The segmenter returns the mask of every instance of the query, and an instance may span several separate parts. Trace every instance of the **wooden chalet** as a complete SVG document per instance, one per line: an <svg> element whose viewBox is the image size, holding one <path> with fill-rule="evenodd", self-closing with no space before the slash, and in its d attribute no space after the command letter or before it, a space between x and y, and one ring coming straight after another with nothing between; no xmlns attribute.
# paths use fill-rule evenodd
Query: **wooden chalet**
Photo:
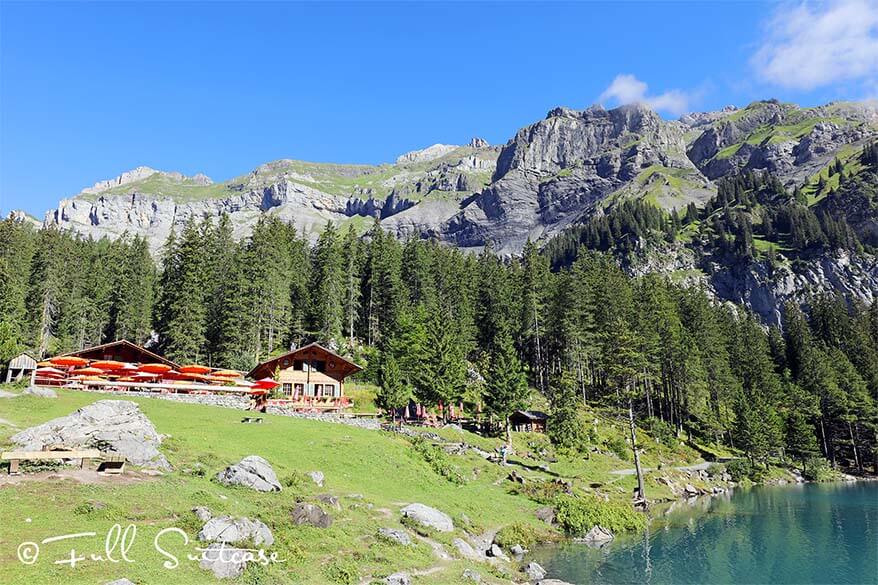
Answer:
<svg viewBox="0 0 878 585"><path fill-rule="evenodd" d="M548 418L547 414L539 411L517 410L510 417L510 424L513 431L522 432L538 432L545 433Z"/></svg>
<svg viewBox="0 0 878 585"><path fill-rule="evenodd" d="M80 357L90 360L112 360L137 364L150 363L162 363L177 369L178 365L172 361L124 339L68 353L62 355Z"/></svg>
<svg viewBox="0 0 878 585"><path fill-rule="evenodd" d="M260 364L246 375L251 379L274 378L279 384L283 398L271 402L279 405L304 409L327 410L337 410L350 404L344 393L344 381L346 377L360 371L361 367L347 359L316 343L311 343Z"/></svg>
<svg viewBox="0 0 878 585"><path fill-rule="evenodd" d="M21 380L24 376L29 376L37 369L37 362L33 357L26 353L22 353L14 357L8 364L6 372L6 383Z"/></svg>

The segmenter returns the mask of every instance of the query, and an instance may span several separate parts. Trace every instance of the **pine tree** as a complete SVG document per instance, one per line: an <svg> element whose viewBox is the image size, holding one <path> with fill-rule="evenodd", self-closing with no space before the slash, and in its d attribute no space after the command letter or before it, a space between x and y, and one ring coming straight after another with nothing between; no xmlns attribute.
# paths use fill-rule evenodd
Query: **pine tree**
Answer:
<svg viewBox="0 0 878 585"><path fill-rule="evenodd" d="M396 414L397 410L406 406L411 396L411 388L404 380L398 364L392 353L385 352L380 359L379 389L377 393L377 402L379 406L392 413L392 420L396 425Z"/></svg>
<svg viewBox="0 0 878 585"><path fill-rule="evenodd" d="M328 221L312 252L312 282L313 298L312 319L315 329L324 341L337 340L342 339L344 316L344 292L346 288L341 244L335 226Z"/></svg>
<svg viewBox="0 0 878 585"><path fill-rule="evenodd" d="M511 428L509 418L514 411L525 406L528 390L525 373L521 363L516 354L511 337L506 333L499 333L498 339L494 340L489 357L489 365L486 375L486 405L489 411L500 419L504 425L507 445L511 450L512 446Z"/></svg>

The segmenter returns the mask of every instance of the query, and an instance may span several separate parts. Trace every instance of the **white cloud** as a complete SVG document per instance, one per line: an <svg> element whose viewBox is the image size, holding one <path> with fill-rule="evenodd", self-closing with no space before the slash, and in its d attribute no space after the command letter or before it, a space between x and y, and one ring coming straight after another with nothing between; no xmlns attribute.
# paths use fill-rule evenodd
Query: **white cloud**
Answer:
<svg viewBox="0 0 878 585"><path fill-rule="evenodd" d="M667 112L674 115L679 115L689 111L691 96L679 90L672 90L653 96L647 96L648 87L646 83L629 74L622 74L617 76L598 98L600 102L611 101L621 104L641 103L648 105L656 110Z"/></svg>
<svg viewBox="0 0 878 585"><path fill-rule="evenodd" d="M878 0L840 0L818 5L802 4L780 6L766 25L766 35L761 45L752 58L752 63L761 78L771 83L789 88L808 90L838 82L862 82L873 87L878 79Z"/></svg>

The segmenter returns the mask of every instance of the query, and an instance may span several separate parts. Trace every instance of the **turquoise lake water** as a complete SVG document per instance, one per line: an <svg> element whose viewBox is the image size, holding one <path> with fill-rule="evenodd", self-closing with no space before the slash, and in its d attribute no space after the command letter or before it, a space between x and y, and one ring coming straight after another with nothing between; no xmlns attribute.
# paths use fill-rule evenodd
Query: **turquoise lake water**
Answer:
<svg viewBox="0 0 878 585"><path fill-rule="evenodd" d="M658 511L647 535L619 539L599 549L573 543L535 551L534 558L546 568L550 577L578 584L722 584L727 583L816 584L820 583L878 584L878 482L857 482L850 484L826 484L754 488L712 498L701 498L693 505L675 505Z"/></svg>

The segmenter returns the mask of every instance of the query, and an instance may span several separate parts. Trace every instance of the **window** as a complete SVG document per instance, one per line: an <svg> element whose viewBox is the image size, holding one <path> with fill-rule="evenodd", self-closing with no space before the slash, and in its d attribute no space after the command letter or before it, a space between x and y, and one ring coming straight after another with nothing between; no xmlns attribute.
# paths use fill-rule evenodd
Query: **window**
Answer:
<svg viewBox="0 0 878 585"><path fill-rule="evenodd" d="M323 395L323 384L314 384L314 396L319 397Z"/></svg>
<svg viewBox="0 0 878 585"><path fill-rule="evenodd" d="M292 384L288 383L284 383L282 386L283 394L286 396L291 396L293 388Z"/></svg>
<svg viewBox="0 0 878 585"><path fill-rule="evenodd" d="M294 383L295 397L299 397L303 396L304 392L304 385L300 383L296 383L295 385Z"/></svg>

